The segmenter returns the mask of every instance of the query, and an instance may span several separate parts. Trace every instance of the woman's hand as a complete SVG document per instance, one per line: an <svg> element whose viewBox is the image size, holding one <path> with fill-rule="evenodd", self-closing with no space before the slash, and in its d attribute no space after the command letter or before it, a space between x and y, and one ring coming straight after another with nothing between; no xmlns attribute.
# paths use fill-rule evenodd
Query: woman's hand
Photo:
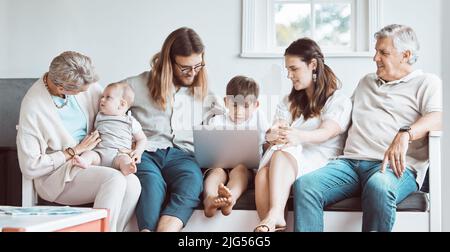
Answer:
<svg viewBox="0 0 450 252"><path fill-rule="evenodd" d="M98 132L97 130L93 132L92 132L85 137L74 149L76 153L76 155L79 155L86 151L88 151L94 149L101 140Z"/></svg>
<svg viewBox="0 0 450 252"><path fill-rule="evenodd" d="M281 129L289 126L287 122L283 120L279 120L274 123L274 124L266 133L265 137L266 141L272 145L285 144L286 142L281 139Z"/></svg>
<svg viewBox="0 0 450 252"><path fill-rule="evenodd" d="M265 135L265 139L268 143L272 145L276 143L274 143L278 138L278 134L275 129L270 128L266 133Z"/></svg>
<svg viewBox="0 0 450 252"><path fill-rule="evenodd" d="M301 131L295 128L289 127L281 127L280 130L280 140L286 143L285 144L282 148L285 148L298 145L301 144L302 141L301 136Z"/></svg>

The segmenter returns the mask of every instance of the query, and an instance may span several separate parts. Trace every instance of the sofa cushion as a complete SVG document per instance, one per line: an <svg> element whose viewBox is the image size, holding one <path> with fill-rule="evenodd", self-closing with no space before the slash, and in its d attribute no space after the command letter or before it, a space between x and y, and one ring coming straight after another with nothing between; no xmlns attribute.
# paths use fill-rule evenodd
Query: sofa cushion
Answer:
<svg viewBox="0 0 450 252"><path fill-rule="evenodd" d="M428 193L429 191L429 179L428 170L423 184L420 191L414 193L410 195L405 199L397 205L397 211L423 212L428 211L429 207ZM254 179L249 179L248 190L241 195L233 209L238 210L256 210L255 201L254 183ZM338 202L325 207L325 211L362 211L361 206L361 199L358 197L353 197ZM287 203L287 207L289 211L293 211L293 195L291 194L289 198ZM196 209L203 209L203 205L201 204Z"/></svg>
<svg viewBox="0 0 450 252"><path fill-rule="evenodd" d="M408 197L399 204L397 206L397 211L405 211L424 212L428 210L428 203L427 194L423 192L415 192ZM361 206L361 200L358 196L353 198L349 198L328 206L324 209L327 211L362 211ZM239 198L236 204L233 209L238 210L256 210L255 201L255 194L254 189L249 189ZM288 201L287 206L290 211L293 211L293 198L291 195ZM203 209L202 203L197 209Z"/></svg>
<svg viewBox="0 0 450 252"><path fill-rule="evenodd" d="M397 205L397 211L407 211L420 212L424 212L428 210L428 202L427 195L423 192L415 192L409 196L404 200ZM361 200L358 196L340 201L334 204L327 206L324 210L331 211L362 211L361 206Z"/></svg>

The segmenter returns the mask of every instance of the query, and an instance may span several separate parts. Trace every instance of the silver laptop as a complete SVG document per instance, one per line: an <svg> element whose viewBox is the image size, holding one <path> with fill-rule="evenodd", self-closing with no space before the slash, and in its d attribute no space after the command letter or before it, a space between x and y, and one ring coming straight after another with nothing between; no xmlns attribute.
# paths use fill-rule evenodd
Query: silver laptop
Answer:
<svg viewBox="0 0 450 252"><path fill-rule="evenodd" d="M232 168L239 164L243 164L248 168L257 169L260 161L258 130L238 129L217 129L207 126L193 128L193 133L195 153L195 157L201 168L213 168L217 167L226 168Z"/></svg>

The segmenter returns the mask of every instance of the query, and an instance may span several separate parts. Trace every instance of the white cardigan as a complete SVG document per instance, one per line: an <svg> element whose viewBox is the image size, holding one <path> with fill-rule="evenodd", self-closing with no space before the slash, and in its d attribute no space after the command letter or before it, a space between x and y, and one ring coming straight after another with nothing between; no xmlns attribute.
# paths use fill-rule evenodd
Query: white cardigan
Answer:
<svg viewBox="0 0 450 252"><path fill-rule="evenodd" d="M72 180L81 168L72 166L70 161L66 162L63 150L68 147L73 147L78 144L66 129L61 119L50 95L44 84L42 77L30 87L22 101L20 113L17 137L17 149L20 168L24 176L29 179L33 179L36 190L41 197L49 201L53 201L64 191L65 183ZM87 128L88 132L92 131L95 116L98 110L98 102L102 92L102 87L96 83L91 85L86 92L80 93L74 97L87 118Z"/></svg>

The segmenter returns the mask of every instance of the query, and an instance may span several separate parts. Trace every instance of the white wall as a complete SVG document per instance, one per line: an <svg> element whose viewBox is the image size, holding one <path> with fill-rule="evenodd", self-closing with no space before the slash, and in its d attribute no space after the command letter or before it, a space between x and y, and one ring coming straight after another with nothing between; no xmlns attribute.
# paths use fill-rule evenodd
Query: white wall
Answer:
<svg viewBox="0 0 450 252"><path fill-rule="evenodd" d="M0 0L1 9L5 14L0 21L0 34L8 34L0 37L0 77L39 77L46 70L51 59L63 50L78 50L92 57L100 73L103 83L113 82L148 69L151 56L159 50L164 39L173 30L181 26L188 26L193 28L200 34L207 48L207 63L213 91L220 94L224 94L224 87L230 78L237 74L244 74L258 79L265 94L279 94L281 88L287 92L290 88L290 84L282 74L282 59L243 59L239 57L241 45L241 0L197 0L193 1L173 0L132 0L41 0L37 1L19 0ZM383 3L384 23L405 23L416 29L422 44L423 48L418 66L429 72L440 73L440 46L440 18L434 14L440 10L440 0L390 0ZM365 74L374 70L374 65L370 58L334 58L326 60L342 81L344 91L350 94L360 78ZM417 11L421 11L421 18L417 18Z"/></svg>
<svg viewBox="0 0 450 252"><path fill-rule="evenodd" d="M416 67L440 75L441 73L441 42L442 38L441 29L442 25L441 12L442 7L441 0L434 0L430 1L416 0L411 1L407 0L384 0L383 3L384 6L383 11L384 15L383 25L394 23L406 24L412 27L416 32L420 42L421 47L421 51L419 55L419 60Z"/></svg>
<svg viewBox="0 0 450 252"><path fill-rule="evenodd" d="M36 77L41 75L46 69L52 58L62 51L67 50L77 50L85 53L93 58L104 82L111 82L148 69L151 56L159 50L165 37L173 30L181 26L190 26L198 31L208 48L208 52L217 52L214 56L215 60L213 65L226 65L230 62L224 62L220 54L224 46L239 47L239 27L237 26L240 15L239 1L220 1L196 0L194 4L190 1L172 0L160 0L156 1L136 0L131 1L119 0L42 0L38 1L16 0L0 0L0 2L8 4L5 11L8 23L9 33L2 30L0 34L9 34L0 38L0 49L7 52L7 57L0 58L0 77ZM229 25L229 20L235 20L236 25ZM208 9L208 11L200 15L200 9ZM228 39L227 43L220 42L221 38ZM223 54L230 59L233 55Z"/></svg>
<svg viewBox="0 0 450 252"><path fill-rule="evenodd" d="M7 2L2 0L0 0L0 34L9 34L8 33L7 17L6 13L8 8L7 7ZM6 52L7 50L5 41L1 38L6 36L2 35L0 38L0 49L0 77L2 77L4 73L2 69L1 65L5 63L7 58Z"/></svg>
<svg viewBox="0 0 450 252"><path fill-rule="evenodd" d="M450 185L449 181L450 177L450 171L449 167L450 163L450 112L448 108L450 108L450 88L447 84L450 83L450 27L448 24L450 24L450 17L448 14L450 10L450 1L443 1L442 15L442 19L443 23L448 25L443 26L443 43L442 71L444 87L444 131L445 133L443 139L443 159L442 184L444 189L443 194L443 230L449 232L450 230Z"/></svg>

